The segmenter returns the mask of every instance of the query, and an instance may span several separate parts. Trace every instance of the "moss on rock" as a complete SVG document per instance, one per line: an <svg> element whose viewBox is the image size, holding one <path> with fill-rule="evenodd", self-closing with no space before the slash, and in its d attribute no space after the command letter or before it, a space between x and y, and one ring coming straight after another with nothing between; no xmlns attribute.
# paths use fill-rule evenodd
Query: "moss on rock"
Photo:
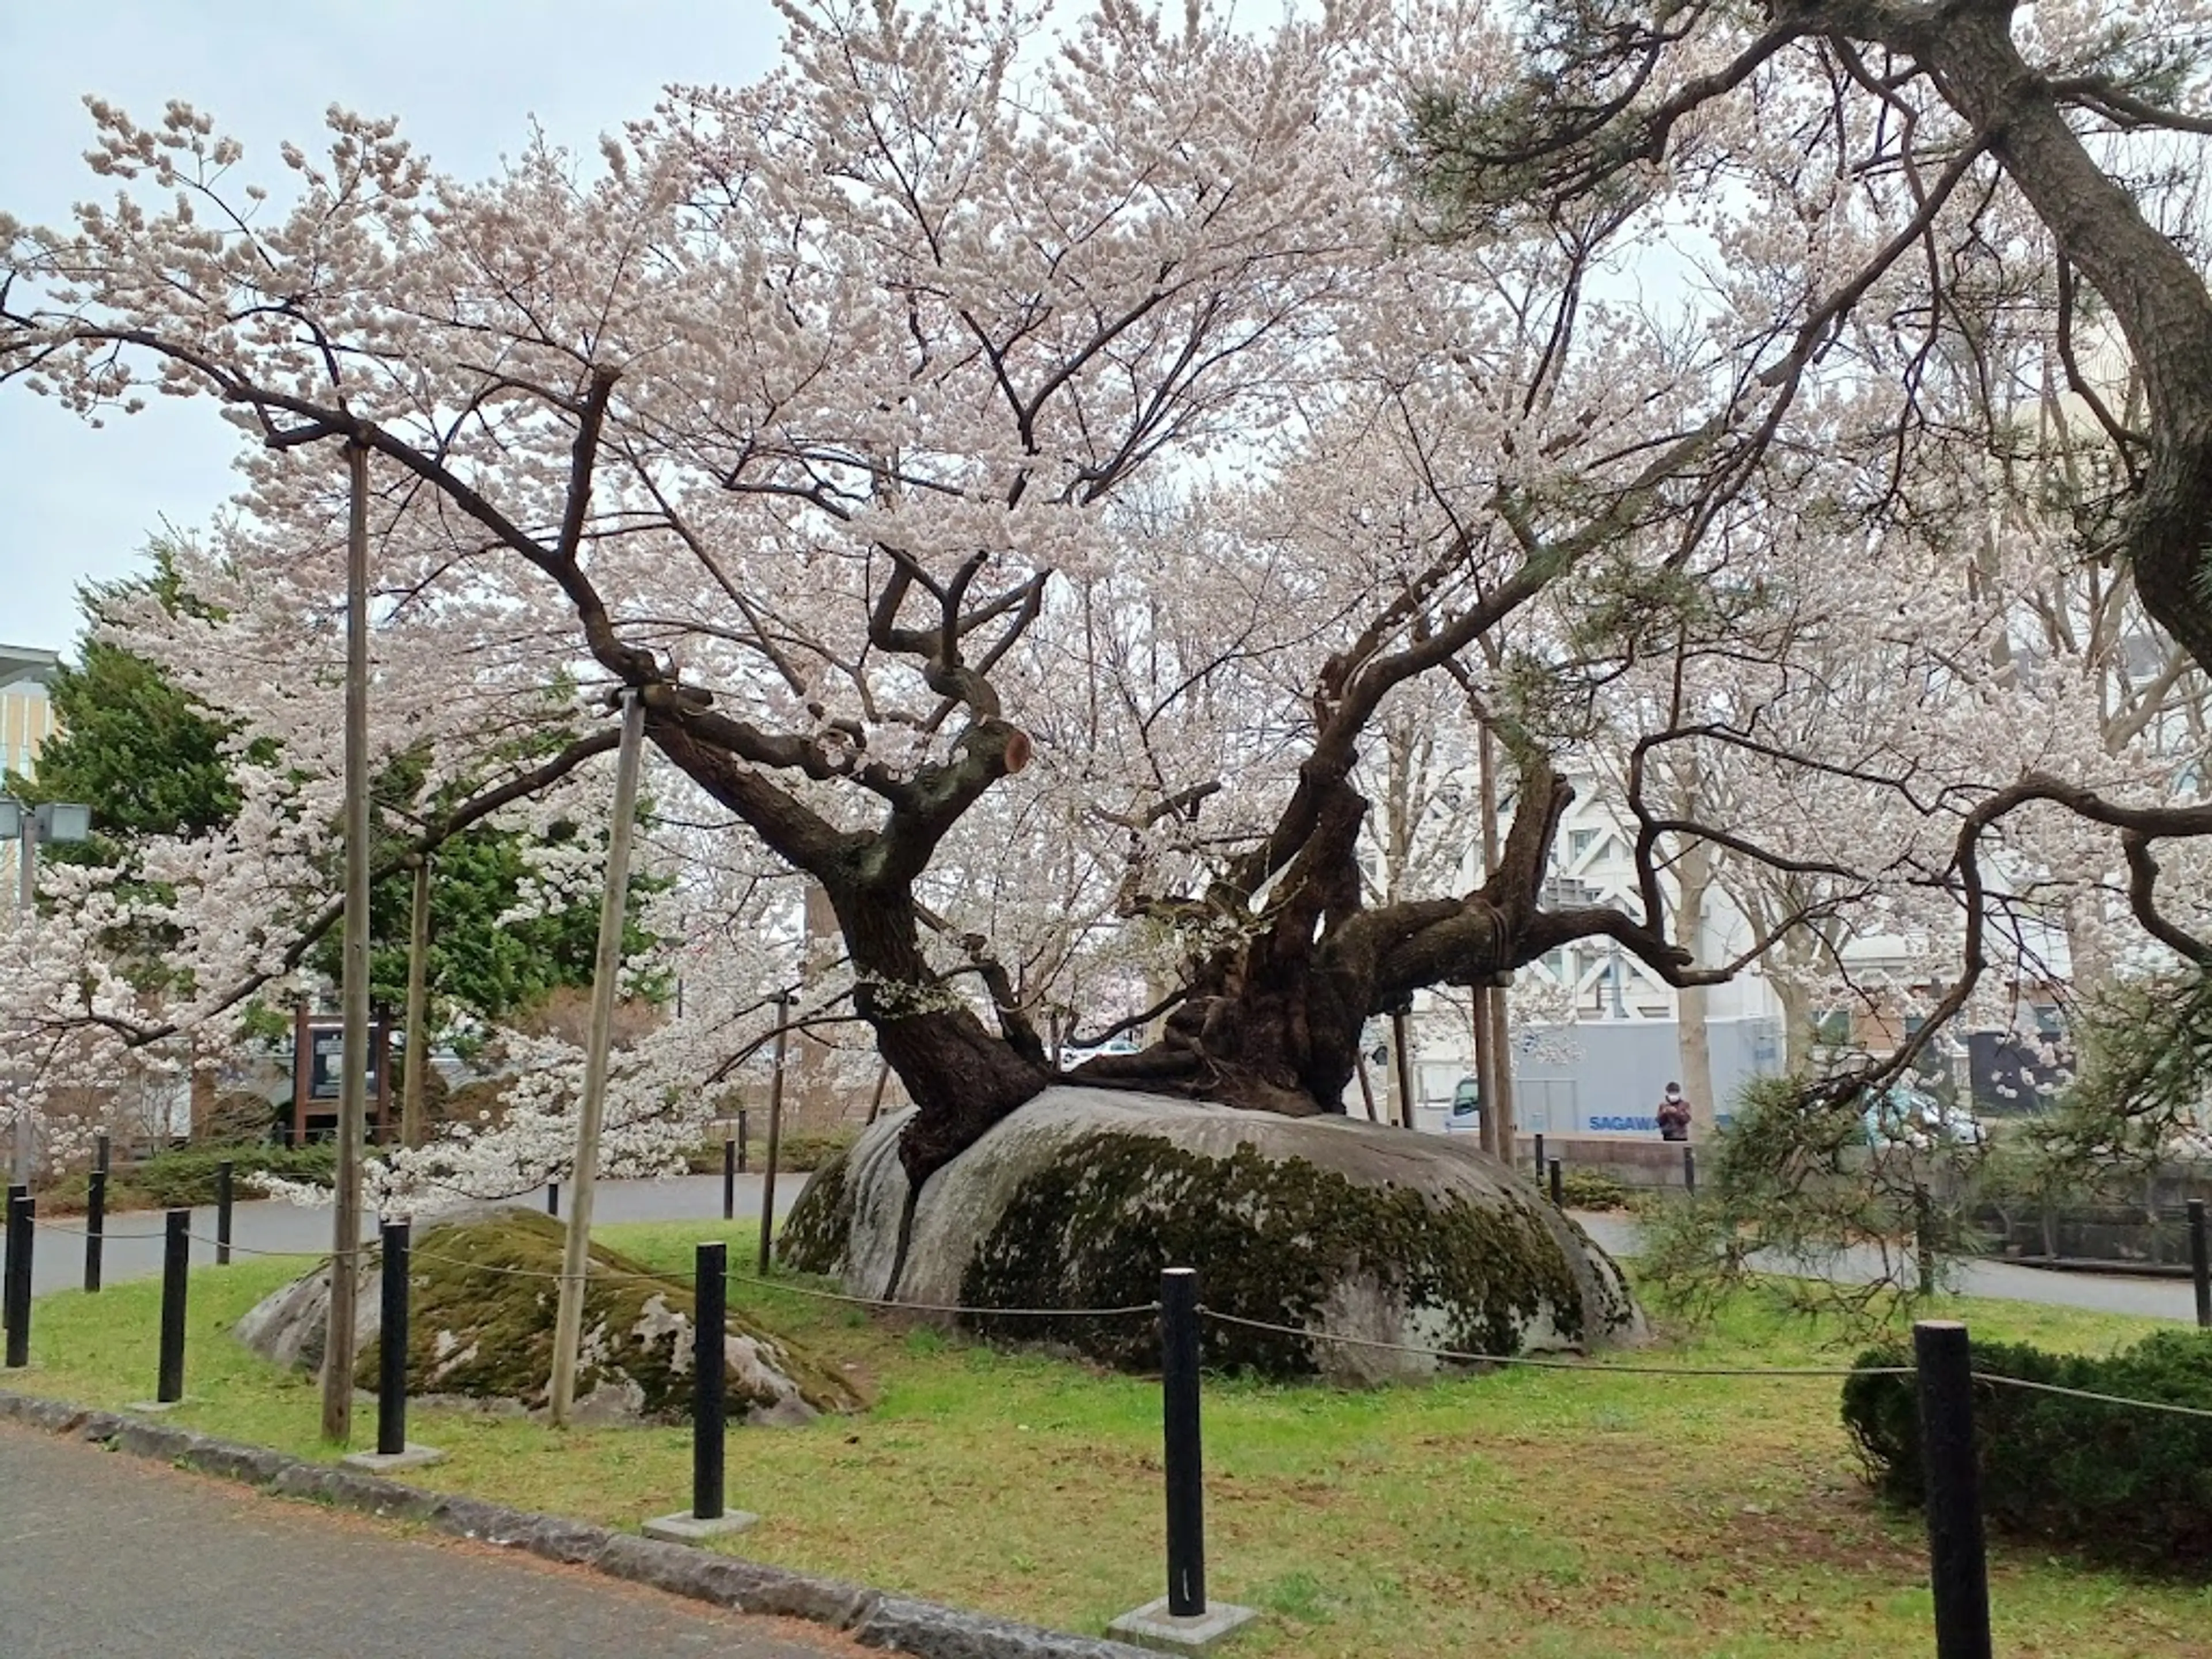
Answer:
<svg viewBox="0 0 2212 1659"><path fill-rule="evenodd" d="M536 1409L546 1403L564 1233L561 1223L530 1210L502 1210L426 1229L411 1255L410 1281L409 1387L411 1394L512 1401ZM591 1248L577 1386L580 1415L663 1422L689 1420L696 1309L692 1286L598 1244ZM725 1352L731 1416L760 1421L803 1420L821 1411L849 1411L862 1403L855 1389L836 1368L734 1311L727 1318ZM277 1292L271 1304L289 1297L294 1322L327 1309L327 1272L324 1268L321 1298L301 1297L298 1285ZM362 1388L376 1387L381 1337L363 1340L355 1380ZM373 1306L377 1296L374 1273L365 1276L363 1300ZM249 1315L240 1330L265 1324Z"/></svg>
<svg viewBox="0 0 2212 1659"><path fill-rule="evenodd" d="M1139 1133L1102 1133L1085 1141L1080 1156L1034 1173L1018 1187L967 1268L960 1300L974 1307L1123 1306L1156 1300L1160 1269L1171 1264L1199 1267L1205 1304L1223 1313L1299 1329L1291 1335L1215 1323L1206 1333L1208 1366L1278 1376L1312 1374L1325 1369L1307 1328L1361 1282L1387 1282L1419 1317L1427 1346L1493 1353L1518 1352L1531 1326L1544 1324L1569 1344L1607 1334L1635 1316L1624 1289L1601 1274L1594 1305L1586 1307L1583 1284L1532 1200L1511 1191L1485 1206L1389 1185L1364 1185L1303 1159L1271 1157L1248 1145L1218 1158ZM1157 1338L1149 1322L1119 1320L1006 1321L984 1316L969 1322L988 1334L1060 1340L1107 1364L1135 1369L1157 1364Z"/></svg>

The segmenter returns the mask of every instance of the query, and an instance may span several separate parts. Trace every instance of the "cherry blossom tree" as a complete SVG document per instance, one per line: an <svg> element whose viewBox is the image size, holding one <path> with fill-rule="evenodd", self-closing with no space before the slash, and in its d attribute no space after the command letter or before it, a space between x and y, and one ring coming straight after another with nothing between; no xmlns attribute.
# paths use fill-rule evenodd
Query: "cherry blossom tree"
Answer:
<svg viewBox="0 0 2212 1659"><path fill-rule="evenodd" d="M408 848L496 814L526 823L578 807L611 697L636 691L666 777L827 898L844 947L816 1013L863 1021L920 1109L902 1146L917 1177L953 1157L1056 1076L1055 1037L1158 1029L1140 1052L1088 1059L1073 1074L1291 1112L1334 1109L1352 1075L1363 1024L1425 986L1486 983L1571 939L1606 937L1681 987L1726 975L1674 939L1662 868L1684 844L1859 879L1864 846L1828 854L1851 811L1893 811L1930 891L1987 893L1971 861L1920 854L1933 817L1893 804L1988 782L1950 733L1960 674L1929 649L1860 746L1802 769L1835 785L1836 817L1737 833L1692 813L1644 812L1637 907L1544 905L1565 751L1595 739L1613 686L1667 651L1771 690L1776 714L1732 717L1694 673L1628 720L1631 756L1700 741L1755 753L1785 707L1811 731L1821 672L1792 663L1804 629L1854 627L1900 602L1889 576L1778 606L1759 584L1832 573L1761 530L1840 437L1865 477L1822 483L1839 502L1880 475L1823 353L1866 286L1794 288L1777 238L1803 193L1782 189L1739 234L1760 235L1694 324L1606 297L1607 261L1632 248L1643 200L1535 167L1556 213L1443 215L1465 191L1407 200L1392 157L1435 160L1438 110L1420 88L1495 82L1514 64L1514 33L1479 12L1376 1L1250 34L1198 7L1176 26L1119 0L1064 20L994 4L902 10L827 0L792 9L784 66L748 88L684 88L585 162L541 140L485 183L438 176L383 122L334 110L326 155L288 148L281 205L205 116L179 103L153 127L96 103L94 167L122 188L63 232L0 222L0 372L99 420L147 395L213 396L242 434L244 485L207 592L230 620L172 653L247 729L283 733L286 770L243 780L240 831L286 866L174 850L179 888L196 893L205 996L149 1026L125 998L96 1012L137 1041L217 1013L291 970L325 914L307 903L306 825L330 819L342 450L366 452L374 489L380 744L430 755L429 783L470 786ZM1413 782L1488 732L1503 761L1509 820L1469 880L1465 816L1427 811ZM638 1100L732 1065L764 1023L717 1053L674 1021L635 1046ZM1876 216L1839 214L1822 270L1895 265ZM726 1014L759 1020L768 956L732 954ZM278 927L256 896L289 871L303 902ZM2096 790L2062 767L2005 805ZM1772 154L1717 126L1699 155ZM1978 847L1996 795L1944 826Z"/></svg>

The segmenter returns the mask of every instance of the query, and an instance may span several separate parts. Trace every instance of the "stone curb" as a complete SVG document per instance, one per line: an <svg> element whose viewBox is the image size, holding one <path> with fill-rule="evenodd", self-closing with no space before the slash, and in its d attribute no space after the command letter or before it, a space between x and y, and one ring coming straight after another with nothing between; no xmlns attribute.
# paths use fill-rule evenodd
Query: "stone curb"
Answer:
<svg viewBox="0 0 2212 1659"><path fill-rule="evenodd" d="M791 1618L832 1627L863 1645L927 1659L1158 1659L1146 1650L1113 1640L1072 1635L892 1595L854 1584L556 1516L532 1513L464 1495L437 1492L264 1449L219 1440L187 1429L0 1390L0 1419L254 1487L270 1495L426 1524L448 1534L507 1547L743 1613Z"/></svg>

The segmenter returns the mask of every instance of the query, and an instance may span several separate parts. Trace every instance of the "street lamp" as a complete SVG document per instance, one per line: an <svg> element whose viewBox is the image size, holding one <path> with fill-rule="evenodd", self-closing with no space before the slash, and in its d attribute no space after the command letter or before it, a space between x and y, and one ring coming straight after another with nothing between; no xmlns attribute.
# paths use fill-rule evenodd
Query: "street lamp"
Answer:
<svg viewBox="0 0 2212 1659"><path fill-rule="evenodd" d="M34 906L38 846L42 842L79 842L89 838L92 811L88 805L50 801L30 806L14 799L0 795L0 842L15 841L20 844L17 903L27 921ZM28 1184L33 1155L33 1127L27 1109L18 1111L13 1142L13 1180L18 1184Z"/></svg>
<svg viewBox="0 0 2212 1659"><path fill-rule="evenodd" d="M20 908L29 909L34 902L38 845L43 842L59 843L82 842L90 836L91 807L79 803L47 802L31 806L9 797L0 796L0 842L18 841L21 844L17 904Z"/></svg>

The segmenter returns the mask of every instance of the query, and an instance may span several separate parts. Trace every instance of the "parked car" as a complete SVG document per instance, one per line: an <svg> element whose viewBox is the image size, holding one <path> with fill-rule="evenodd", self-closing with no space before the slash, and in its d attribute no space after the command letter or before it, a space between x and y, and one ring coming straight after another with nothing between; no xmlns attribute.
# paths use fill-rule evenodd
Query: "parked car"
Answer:
<svg viewBox="0 0 2212 1659"><path fill-rule="evenodd" d="M1863 1121L1868 1144L1929 1150L1940 1146L1980 1147L1987 1142L1984 1128L1970 1107L1961 1104L1946 1105L1933 1096L1905 1085L1895 1085L1877 1092L1865 1109Z"/></svg>
<svg viewBox="0 0 2212 1659"><path fill-rule="evenodd" d="M1474 1077L1464 1077L1457 1083L1448 1110L1444 1127L1447 1133L1480 1133L1481 1120L1479 1084Z"/></svg>

